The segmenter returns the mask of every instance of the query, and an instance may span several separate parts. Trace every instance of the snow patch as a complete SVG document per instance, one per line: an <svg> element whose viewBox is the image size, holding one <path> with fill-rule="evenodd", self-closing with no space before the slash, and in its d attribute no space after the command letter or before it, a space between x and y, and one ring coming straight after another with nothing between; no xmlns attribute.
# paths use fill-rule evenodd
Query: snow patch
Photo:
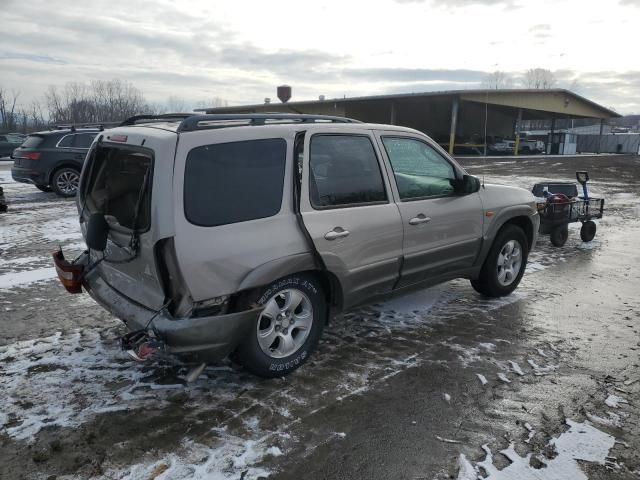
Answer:
<svg viewBox="0 0 640 480"><path fill-rule="evenodd" d="M517 363L513 361L509 361L510 364L513 371L520 376L524 376L525 374Z"/></svg>
<svg viewBox="0 0 640 480"><path fill-rule="evenodd" d="M507 376L504 373L500 372L497 375L498 379L503 382L506 383L511 383L511 382Z"/></svg>
<svg viewBox="0 0 640 480"><path fill-rule="evenodd" d="M629 403L625 398L614 395L609 395L605 401L605 404L611 408L619 408L621 403L622 404L627 404Z"/></svg>
<svg viewBox="0 0 640 480"><path fill-rule="evenodd" d="M615 438L597 429L587 422L579 424L567 418L566 423L570 428L556 439L552 439L548 444L555 449L557 456L550 460L538 457L544 464L543 469L535 469L530 464L531 453L522 458L515 450L513 443L506 449L499 452L512 462L502 470L498 470L493 463L493 456L487 445L482 445L486 455L485 460L477 463L475 468L462 454L459 459L459 467L458 480L477 480L480 476L481 468L486 473L486 477L481 477L490 480L557 480L561 479L582 480L588 480L587 476L581 470L578 461L584 461L604 465L610 450L614 445Z"/></svg>
<svg viewBox="0 0 640 480"><path fill-rule="evenodd" d="M42 235L46 239L54 241L61 241L74 240L80 238L81 234L78 216L70 216L59 219L48 221L43 224Z"/></svg>
<svg viewBox="0 0 640 480"><path fill-rule="evenodd" d="M27 285L38 282L52 279L58 277L54 267L43 268L18 272L13 272L1 275L0 276L0 290L4 290Z"/></svg>
<svg viewBox="0 0 640 480"><path fill-rule="evenodd" d="M487 384L488 382L485 376L481 374L476 374L476 375L483 386Z"/></svg>

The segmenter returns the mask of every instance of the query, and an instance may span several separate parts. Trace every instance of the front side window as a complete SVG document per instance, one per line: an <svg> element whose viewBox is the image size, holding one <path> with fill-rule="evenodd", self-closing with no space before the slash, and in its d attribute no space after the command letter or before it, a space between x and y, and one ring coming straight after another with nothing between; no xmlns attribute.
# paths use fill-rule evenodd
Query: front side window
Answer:
<svg viewBox="0 0 640 480"><path fill-rule="evenodd" d="M310 199L312 206L317 209L386 202L387 198L377 157L370 139L366 136L348 135L322 135L313 135L310 146L310 168L309 177Z"/></svg>
<svg viewBox="0 0 640 480"><path fill-rule="evenodd" d="M286 159L286 140L277 138L208 145L194 148L187 154L184 182L184 209L187 220L195 225L211 227L269 217L278 213L281 209Z"/></svg>
<svg viewBox="0 0 640 480"><path fill-rule="evenodd" d="M454 191L451 180L455 180L455 172L453 167L447 160L428 144L415 139L396 137L381 137L393 170L401 200L408 200L429 197L452 195Z"/></svg>

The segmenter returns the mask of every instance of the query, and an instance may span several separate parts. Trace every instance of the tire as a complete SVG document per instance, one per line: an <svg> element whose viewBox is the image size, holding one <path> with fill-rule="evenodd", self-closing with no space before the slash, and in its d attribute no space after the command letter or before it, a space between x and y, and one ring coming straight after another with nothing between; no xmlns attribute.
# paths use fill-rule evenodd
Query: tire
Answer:
<svg viewBox="0 0 640 480"><path fill-rule="evenodd" d="M589 220L583 223L580 231L580 235L583 242L591 242L595 236L597 228L595 222Z"/></svg>
<svg viewBox="0 0 640 480"><path fill-rule="evenodd" d="M45 192L47 193L52 191L52 189L50 186L44 185L35 185L36 188L43 192Z"/></svg>
<svg viewBox="0 0 640 480"><path fill-rule="evenodd" d="M74 197L77 193L78 185L80 177L80 173L77 169L70 167L63 167L55 172L52 177L51 186L52 190L59 196L67 198Z"/></svg>
<svg viewBox="0 0 640 480"><path fill-rule="evenodd" d="M562 225L557 227L556 227L551 231L550 236L550 240L553 245L557 247L562 247L566 242L568 238L568 225Z"/></svg>
<svg viewBox="0 0 640 480"><path fill-rule="evenodd" d="M490 297L499 297L508 295L514 291L520 282L525 270L529 251L527 237L522 229L514 225L505 225L500 231L496 237L481 270L478 278L471 281L472 286L478 293Z"/></svg>
<svg viewBox="0 0 640 480"><path fill-rule="evenodd" d="M327 304L321 284L314 276L307 274L294 274L278 280L263 289L258 298L257 303L266 307L256 320L248 335L240 345L235 353L234 358L250 372L260 377L269 378L281 377L289 374L304 364L316 347L321 335L326 320ZM287 308L287 303L292 301L296 304L293 310Z"/></svg>

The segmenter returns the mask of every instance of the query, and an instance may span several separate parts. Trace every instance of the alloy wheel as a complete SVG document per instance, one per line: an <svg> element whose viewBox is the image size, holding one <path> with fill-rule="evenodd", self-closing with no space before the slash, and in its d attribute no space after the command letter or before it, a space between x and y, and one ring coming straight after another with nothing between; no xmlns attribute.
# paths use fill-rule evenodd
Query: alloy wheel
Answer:
<svg viewBox="0 0 640 480"><path fill-rule="evenodd" d="M501 249L497 259L497 277L499 284L505 287L511 285L515 280L519 274L522 263L522 248L520 244L517 240L509 240Z"/></svg>
<svg viewBox="0 0 640 480"><path fill-rule="evenodd" d="M264 309L261 313L257 323L257 335L258 343L262 351L271 358L282 358L290 356L300 349L309 335L313 322L313 306L306 294L299 290L293 288L280 291L267 301Z"/></svg>

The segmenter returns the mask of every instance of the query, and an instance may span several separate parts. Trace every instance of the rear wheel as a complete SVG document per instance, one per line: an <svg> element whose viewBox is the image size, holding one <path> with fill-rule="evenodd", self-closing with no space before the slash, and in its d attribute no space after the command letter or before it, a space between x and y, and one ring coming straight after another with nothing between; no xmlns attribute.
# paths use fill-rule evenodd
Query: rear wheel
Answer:
<svg viewBox="0 0 640 480"><path fill-rule="evenodd" d="M35 185L36 188L43 192L51 192L52 190L53 189L49 186L47 185Z"/></svg>
<svg viewBox="0 0 640 480"><path fill-rule="evenodd" d="M326 301L320 284L313 276L306 274L295 274L276 281L264 289L257 303L264 306L248 336L238 348L235 357L247 370L256 375L267 378L280 377L288 374L304 364L316 346L322 333L326 317Z"/></svg>
<svg viewBox="0 0 640 480"><path fill-rule="evenodd" d="M518 285L525 271L528 255L528 242L525 234L522 229L514 225L505 225L497 236L482 267L479 277L471 282L474 289L481 294L491 297L498 297L510 294Z"/></svg>
<svg viewBox="0 0 640 480"><path fill-rule="evenodd" d="M592 241L595 236L597 228L596 223L591 220L584 222L581 228L580 235L583 242L588 242Z"/></svg>
<svg viewBox="0 0 640 480"><path fill-rule="evenodd" d="M568 238L568 226L566 225L556 226L551 232L550 235L550 240L553 245L557 247L562 247L566 242Z"/></svg>
<svg viewBox="0 0 640 480"><path fill-rule="evenodd" d="M62 197L72 197L76 195L78 189L80 174L77 169L70 167L63 167L55 172L52 178L51 187L56 194Z"/></svg>

